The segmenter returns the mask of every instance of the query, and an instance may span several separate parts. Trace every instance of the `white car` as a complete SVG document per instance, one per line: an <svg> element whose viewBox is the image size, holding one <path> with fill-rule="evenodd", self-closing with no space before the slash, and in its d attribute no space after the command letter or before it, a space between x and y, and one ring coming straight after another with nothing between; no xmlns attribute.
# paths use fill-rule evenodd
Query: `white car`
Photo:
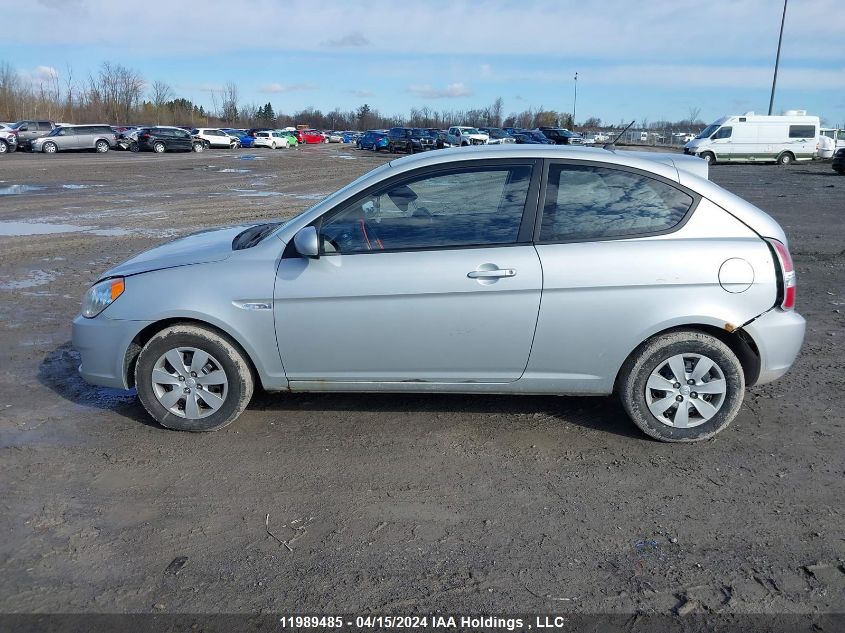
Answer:
<svg viewBox="0 0 845 633"><path fill-rule="evenodd" d="M489 138L488 134L484 133L473 127L458 126L454 126L449 128L447 136L448 143L453 146L485 145L489 143Z"/></svg>
<svg viewBox="0 0 845 633"><path fill-rule="evenodd" d="M238 140L219 129L213 128L196 128L191 131L191 135L196 138L201 139L205 148L223 148L234 149L240 144Z"/></svg>
<svg viewBox="0 0 845 633"><path fill-rule="evenodd" d="M255 135L254 147L268 147L272 149L282 148L287 148L289 145L289 140L287 136L277 131L258 131Z"/></svg>

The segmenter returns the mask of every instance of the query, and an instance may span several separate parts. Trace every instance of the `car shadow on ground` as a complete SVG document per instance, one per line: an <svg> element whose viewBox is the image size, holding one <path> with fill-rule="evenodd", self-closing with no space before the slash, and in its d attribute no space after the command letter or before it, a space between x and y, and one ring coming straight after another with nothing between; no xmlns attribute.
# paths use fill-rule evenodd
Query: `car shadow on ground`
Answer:
<svg viewBox="0 0 845 633"><path fill-rule="evenodd" d="M453 413L457 416L466 414L483 415L512 416L516 425L524 419L517 416L528 416L528 420L541 419L547 421L552 420L561 425L569 424L630 438L644 438L627 416L617 400L610 397L578 397L519 395L420 393L276 393L257 391L246 411L297 412L307 411L320 412L349 412L383 414L429 414Z"/></svg>
<svg viewBox="0 0 845 633"><path fill-rule="evenodd" d="M274 393L257 390L244 415L252 411L293 412L430 413L482 414L538 417L547 420L553 419L562 424L571 424L607 433L640 439L644 437L628 418L615 398L605 397L568 397L519 395L407 393ZM39 382L66 400L81 406L114 412L133 421L162 430L166 430L151 419L138 400L134 389L129 391L88 385L77 373L81 358L69 341L48 353L40 363L38 376Z"/></svg>
<svg viewBox="0 0 845 633"><path fill-rule="evenodd" d="M72 348L71 342L67 341L47 354L39 365L38 378L39 382L66 400L84 407L112 411L131 420L156 428L162 428L149 417L136 397L134 389L129 391L89 385L79 376L78 369L80 362L80 354Z"/></svg>

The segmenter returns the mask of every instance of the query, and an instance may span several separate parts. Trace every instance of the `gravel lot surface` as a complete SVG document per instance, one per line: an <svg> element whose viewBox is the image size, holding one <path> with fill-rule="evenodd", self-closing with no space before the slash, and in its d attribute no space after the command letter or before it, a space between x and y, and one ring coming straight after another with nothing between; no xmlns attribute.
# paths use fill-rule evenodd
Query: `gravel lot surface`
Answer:
<svg viewBox="0 0 845 633"><path fill-rule="evenodd" d="M799 278L798 307L809 323L803 353L791 373L775 384L750 389L738 419L716 439L696 445L663 445L641 435L614 400L601 398L405 395L258 395L238 422L215 434L167 432L150 421L132 394L87 386L76 375L78 357L69 345L71 323L83 292L101 271L162 240L207 227L290 216L389 157L327 145L284 151L209 151L201 154L5 155L0 164L0 612L433 612L671 612L677 608L713 612L814 614L845 610L845 429L843 425L845 272L845 180L825 164L715 166L711 179L774 214L789 235Z"/></svg>

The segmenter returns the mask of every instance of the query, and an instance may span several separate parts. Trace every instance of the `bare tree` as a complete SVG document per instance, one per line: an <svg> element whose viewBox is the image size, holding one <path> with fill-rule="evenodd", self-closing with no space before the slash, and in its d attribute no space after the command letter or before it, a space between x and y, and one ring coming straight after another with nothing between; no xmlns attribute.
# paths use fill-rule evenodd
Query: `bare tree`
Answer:
<svg viewBox="0 0 845 633"><path fill-rule="evenodd" d="M228 81L223 88L221 104L220 117L224 122L230 125L234 124L238 117L238 87L234 82Z"/></svg>
<svg viewBox="0 0 845 633"><path fill-rule="evenodd" d="M169 84L161 81L154 81L151 87L151 96L156 115L156 123L157 125L161 124L161 120L162 110L167 103L173 99L174 93Z"/></svg>
<svg viewBox="0 0 845 633"><path fill-rule="evenodd" d="M495 127L501 127L502 123L503 111L503 99L499 96L493 103L490 109L490 124Z"/></svg>
<svg viewBox="0 0 845 633"><path fill-rule="evenodd" d="M694 124L699 121L700 114L701 112L701 108L696 106L691 106L688 110L688 117L690 124Z"/></svg>

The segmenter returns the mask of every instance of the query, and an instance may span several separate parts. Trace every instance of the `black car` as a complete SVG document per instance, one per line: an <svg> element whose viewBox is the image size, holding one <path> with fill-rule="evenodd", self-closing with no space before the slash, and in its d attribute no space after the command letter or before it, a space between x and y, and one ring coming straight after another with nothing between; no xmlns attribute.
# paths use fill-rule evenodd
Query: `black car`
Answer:
<svg viewBox="0 0 845 633"><path fill-rule="evenodd" d="M188 131L180 128L170 127L150 127L137 130L137 144L129 147L134 151L153 151L157 153L163 153L167 151L203 151L202 141L194 139Z"/></svg>
<svg viewBox="0 0 845 633"><path fill-rule="evenodd" d="M413 128L410 138L411 144L411 153L422 151L437 149L437 135L431 133L427 130L422 128Z"/></svg>
<svg viewBox="0 0 845 633"><path fill-rule="evenodd" d="M568 130L554 127L539 127L538 130L547 138L551 140L556 144L561 145L566 144L579 145L583 145L583 138L579 135Z"/></svg>
<svg viewBox="0 0 845 633"><path fill-rule="evenodd" d="M387 135L388 145L388 151L392 153L403 151L413 153L414 149L411 140L413 129L404 127L394 127L389 130Z"/></svg>
<svg viewBox="0 0 845 633"><path fill-rule="evenodd" d="M447 139L448 134L447 131L436 128L426 128L425 131L434 139L435 143L435 149L443 149L449 146Z"/></svg>
<svg viewBox="0 0 845 633"><path fill-rule="evenodd" d="M835 151L832 160L832 166L833 170L840 174L845 175L845 148L840 148Z"/></svg>

